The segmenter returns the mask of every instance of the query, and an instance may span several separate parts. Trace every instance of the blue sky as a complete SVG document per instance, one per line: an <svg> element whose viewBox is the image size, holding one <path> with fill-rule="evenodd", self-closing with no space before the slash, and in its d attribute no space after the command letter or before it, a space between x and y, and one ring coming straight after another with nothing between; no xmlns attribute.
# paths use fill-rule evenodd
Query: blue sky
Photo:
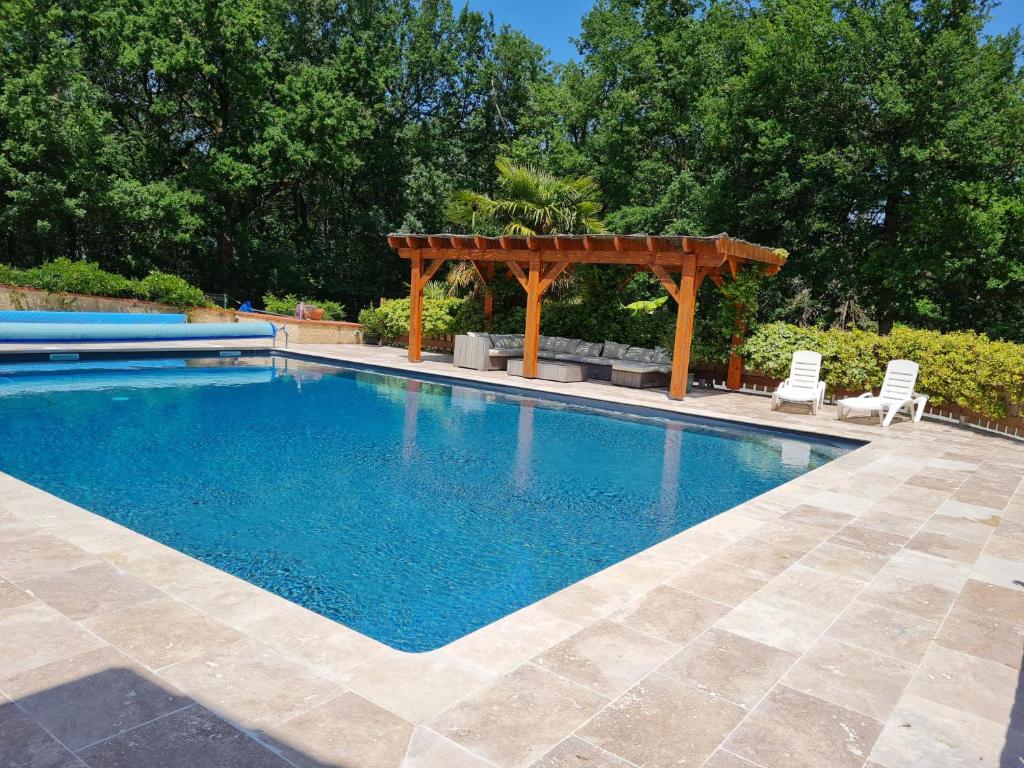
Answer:
<svg viewBox="0 0 1024 768"><path fill-rule="evenodd" d="M593 4L593 0L468 0L469 6L477 11L492 12L498 25L506 23L525 32L529 37L547 47L555 60L564 60L575 55L575 49L569 39L579 35L579 19ZM1004 32L1015 26L1024 26L1024 0L1003 0L1001 7L996 8L989 31L994 34Z"/></svg>

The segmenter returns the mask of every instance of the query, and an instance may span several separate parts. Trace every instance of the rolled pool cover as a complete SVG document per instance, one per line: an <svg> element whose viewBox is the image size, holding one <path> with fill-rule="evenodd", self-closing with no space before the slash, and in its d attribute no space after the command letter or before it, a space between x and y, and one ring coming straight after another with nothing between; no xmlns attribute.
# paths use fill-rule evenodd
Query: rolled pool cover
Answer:
<svg viewBox="0 0 1024 768"><path fill-rule="evenodd" d="M69 311L1 310L0 315L0 323L96 324L183 324L187 322L186 314L168 313L97 312Z"/></svg>
<svg viewBox="0 0 1024 768"><path fill-rule="evenodd" d="M68 343L157 341L170 341L212 339L232 339L275 338L275 327L268 321L243 321L235 323L161 323L101 324L79 323L8 323L0 322L0 343L34 343L45 342Z"/></svg>

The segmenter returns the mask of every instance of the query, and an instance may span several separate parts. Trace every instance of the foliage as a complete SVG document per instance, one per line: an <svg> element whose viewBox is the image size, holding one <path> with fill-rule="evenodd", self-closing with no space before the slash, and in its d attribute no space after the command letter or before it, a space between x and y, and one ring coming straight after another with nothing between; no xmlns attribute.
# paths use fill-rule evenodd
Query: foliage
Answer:
<svg viewBox="0 0 1024 768"><path fill-rule="evenodd" d="M67 292L109 297L129 297L152 301L184 309L208 305L202 291L176 276L154 271L141 280L135 280L102 270L97 264L89 262L74 262L68 259L59 259L30 269L22 269L0 264L0 283L35 288L51 292Z"/></svg>
<svg viewBox="0 0 1024 768"><path fill-rule="evenodd" d="M294 315L296 308L299 303L324 310L323 319L327 320L340 321L345 319L345 310L341 303L308 298L300 298L294 294L288 294L282 297L269 293L263 296L264 307L267 312L284 315Z"/></svg>
<svg viewBox="0 0 1024 768"><path fill-rule="evenodd" d="M453 193L447 208L448 219L474 233L499 232L504 235L518 236L591 233L607 231L598 217L601 211L600 192L596 183L591 177L561 178L529 166L516 164L507 158L499 158L496 162L498 173L496 182L498 193L495 197L466 189Z"/></svg>
<svg viewBox="0 0 1024 768"><path fill-rule="evenodd" d="M368 307L361 310L358 315L358 323L362 326L363 334L370 334L383 337L385 328L383 313L378 312L376 308Z"/></svg>
<svg viewBox="0 0 1024 768"><path fill-rule="evenodd" d="M1024 341L1024 57L1019 33L984 34L991 0L597 0L582 20L578 60L556 65L528 38L448 0L371 0L349 3L243 0L227 3L6 0L0 19L0 259L26 269L64 257L140 279L155 269L232 296L311 295L359 306L401 293L408 270L385 243L385 232L445 230L447 203L460 188L481 194L475 201L525 200L512 218L481 227L580 232L593 207L557 223L565 195L551 194L552 180L592 179L601 192L604 220L614 231L701 235L724 231L792 251L787 267L758 290L758 319L889 330L901 323L941 330L979 329L996 338ZM653 299L651 290L608 300L575 288L608 329L622 304ZM516 171L514 183L495 171L498 158L510 169L543 168L542 177ZM704 321L709 350L722 343ZM702 317L724 332L729 317ZM592 196L577 188L567 202Z"/></svg>
<svg viewBox="0 0 1024 768"><path fill-rule="evenodd" d="M377 333L387 341L408 335L409 325L410 299L385 300L378 308L365 309L359 313L360 322L364 324L364 330L373 329L369 332ZM425 338L438 338L452 334L455 326L455 320L464 300L455 298L441 298L439 299L424 299L423 314L423 332Z"/></svg>
<svg viewBox="0 0 1024 768"><path fill-rule="evenodd" d="M154 271L138 282L138 294L147 298L152 301L173 306L184 309L203 306L208 303L202 291L176 275Z"/></svg>
<svg viewBox="0 0 1024 768"><path fill-rule="evenodd" d="M944 333L898 326L887 336L861 331L843 331L835 329L803 328L782 323L771 323L759 327L746 342L742 350L748 368L780 379L788 376L792 353L802 348L822 353L822 374L829 388L864 391L881 386L887 362L892 359L912 359L921 366L916 389L930 395L933 402L957 404L993 417L1006 416L1007 408L1024 400L1024 345L990 340L987 336L970 332Z"/></svg>

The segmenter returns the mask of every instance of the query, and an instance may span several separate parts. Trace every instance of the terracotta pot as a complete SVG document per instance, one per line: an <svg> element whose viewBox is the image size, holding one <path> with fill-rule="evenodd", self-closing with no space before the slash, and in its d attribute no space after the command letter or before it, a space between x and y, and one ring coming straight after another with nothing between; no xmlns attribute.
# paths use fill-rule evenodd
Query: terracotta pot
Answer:
<svg viewBox="0 0 1024 768"><path fill-rule="evenodd" d="M315 308L308 311L308 318L312 320L322 320L324 316L324 309L319 308Z"/></svg>

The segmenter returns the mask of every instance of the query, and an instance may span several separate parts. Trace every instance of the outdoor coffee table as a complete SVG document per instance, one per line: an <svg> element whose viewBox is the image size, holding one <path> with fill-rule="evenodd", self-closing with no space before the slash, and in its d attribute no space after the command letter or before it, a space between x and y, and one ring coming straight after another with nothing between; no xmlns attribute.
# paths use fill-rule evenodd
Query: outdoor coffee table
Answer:
<svg viewBox="0 0 1024 768"><path fill-rule="evenodd" d="M611 381L613 385L635 388L645 388L661 386L667 386L670 377L656 366L612 364Z"/></svg>
<svg viewBox="0 0 1024 768"><path fill-rule="evenodd" d="M586 380L586 366L567 362L538 360L536 378L560 382L577 382ZM523 361L520 357L508 360L507 373L513 376L523 376Z"/></svg>

